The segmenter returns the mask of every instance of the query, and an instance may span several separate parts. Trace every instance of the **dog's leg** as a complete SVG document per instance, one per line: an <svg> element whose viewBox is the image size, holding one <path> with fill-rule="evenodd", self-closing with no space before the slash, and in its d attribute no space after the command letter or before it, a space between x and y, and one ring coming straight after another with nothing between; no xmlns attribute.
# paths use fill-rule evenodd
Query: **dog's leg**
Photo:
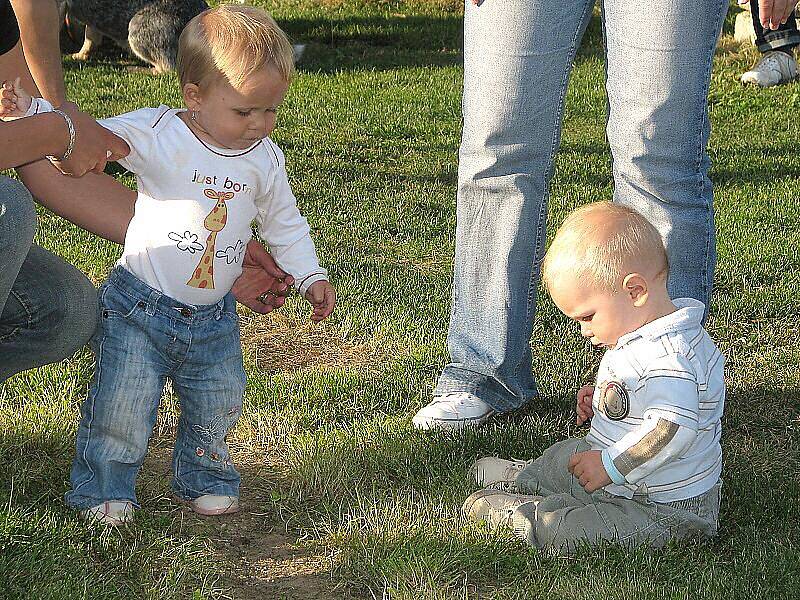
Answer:
<svg viewBox="0 0 800 600"><path fill-rule="evenodd" d="M84 61L88 60L89 54L94 48L102 43L103 37L101 32L87 25L85 26L85 36L83 45L79 52L72 55L72 58L80 61Z"/></svg>

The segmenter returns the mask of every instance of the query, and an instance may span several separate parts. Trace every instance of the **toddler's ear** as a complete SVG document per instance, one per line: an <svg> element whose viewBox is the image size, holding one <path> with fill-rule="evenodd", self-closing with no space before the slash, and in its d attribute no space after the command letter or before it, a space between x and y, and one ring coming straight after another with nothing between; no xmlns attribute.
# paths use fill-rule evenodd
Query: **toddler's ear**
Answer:
<svg viewBox="0 0 800 600"><path fill-rule="evenodd" d="M631 273L626 276L623 281L623 288L625 292L631 299L635 307L641 307L646 303L648 294L648 284L646 279L638 273Z"/></svg>
<svg viewBox="0 0 800 600"><path fill-rule="evenodd" d="M196 84L188 83L183 86L182 92L185 105L190 110L199 110L202 103L202 96L199 88Z"/></svg>

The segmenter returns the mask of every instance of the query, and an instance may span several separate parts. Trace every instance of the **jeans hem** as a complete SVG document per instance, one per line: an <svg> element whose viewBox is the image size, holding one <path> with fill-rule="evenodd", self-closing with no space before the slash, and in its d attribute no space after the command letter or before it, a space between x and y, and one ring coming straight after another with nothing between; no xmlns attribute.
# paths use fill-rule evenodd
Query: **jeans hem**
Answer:
<svg viewBox="0 0 800 600"><path fill-rule="evenodd" d="M513 394L498 381L495 377L472 371L459 366L449 365L442 371L433 396L451 393L469 393L478 397L498 413L508 413L516 411L535 399L539 394L535 389L525 396L521 398Z"/></svg>

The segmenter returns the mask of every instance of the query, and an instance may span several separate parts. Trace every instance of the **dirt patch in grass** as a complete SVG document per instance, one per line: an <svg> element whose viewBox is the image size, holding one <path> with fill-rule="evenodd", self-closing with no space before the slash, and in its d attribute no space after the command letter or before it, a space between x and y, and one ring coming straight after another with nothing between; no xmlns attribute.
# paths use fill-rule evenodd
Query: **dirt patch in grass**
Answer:
<svg viewBox="0 0 800 600"><path fill-rule="evenodd" d="M170 463L173 441L171 435L153 441L139 479L143 510L170 514L174 534L180 536L192 535L208 541L211 551L218 557L219 572L209 574L210 578L217 578L215 588L219 590L217 598L228 600L292 600L296 599L323 600L352 599L352 595L344 587L337 588L331 574L331 562L329 558L305 547L292 533L288 532L272 509L272 501L265 495L270 486L266 484L270 476L265 467L253 461L247 462L237 456L237 466L242 474L242 488L241 509L237 514L220 517L206 518L193 513L188 507L177 504L169 498Z"/></svg>
<svg viewBox="0 0 800 600"><path fill-rule="evenodd" d="M344 591L335 592L328 558L301 547L292 535L288 534L268 515L259 511L263 504L256 498L243 498L240 513L220 518L200 518L187 508L179 508L185 525L189 525L188 530L209 540L215 552L219 553L222 568L217 585L221 591L220 597L235 600L287 599L334 600L348 597Z"/></svg>
<svg viewBox="0 0 800 600"><path fill-rule="evenodd" d="M386 348L381 350L368 343L354 341L334 327L326 323L313 325L306 317L300 320L279 314L251 315L241 315L241 333L243 349L252 357L260 370L267 373L294 372L310 368L317 370L348 368L352 369L378 367L387 357Z"/></svg>

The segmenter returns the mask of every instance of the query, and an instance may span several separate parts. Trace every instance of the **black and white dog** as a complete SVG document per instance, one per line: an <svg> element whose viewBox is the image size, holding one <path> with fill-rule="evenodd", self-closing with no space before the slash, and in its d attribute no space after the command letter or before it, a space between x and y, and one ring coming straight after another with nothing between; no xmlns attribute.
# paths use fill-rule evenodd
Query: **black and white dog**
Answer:
<svg viewBox="0 0 800 600"><path fill-rule="evenodd" d="M71 56L78 60L87 60L90 53L106 36L120 46L127 49L143 61L152 65L155 74L175 70L178 42L181 31L192 18L209 7L205 0L59 0L62 22L66 24L68 33L78 42L82 38L82 48ZM294 45L295 61L299 60L305 45Z"/></svg>
<svg viewBox="0 0 800 600"><path fill-rule="evenodd" d="M66 0L61 2L61 10L70 31L79 31L85 27L83 44L79 52L72 56L79 60L86 60L94 47L107 37L123 48L129 49L134 55L153 66L155 73L161 73L174 70L179 36L188 21L209 7L204 0Z"/></svg>

